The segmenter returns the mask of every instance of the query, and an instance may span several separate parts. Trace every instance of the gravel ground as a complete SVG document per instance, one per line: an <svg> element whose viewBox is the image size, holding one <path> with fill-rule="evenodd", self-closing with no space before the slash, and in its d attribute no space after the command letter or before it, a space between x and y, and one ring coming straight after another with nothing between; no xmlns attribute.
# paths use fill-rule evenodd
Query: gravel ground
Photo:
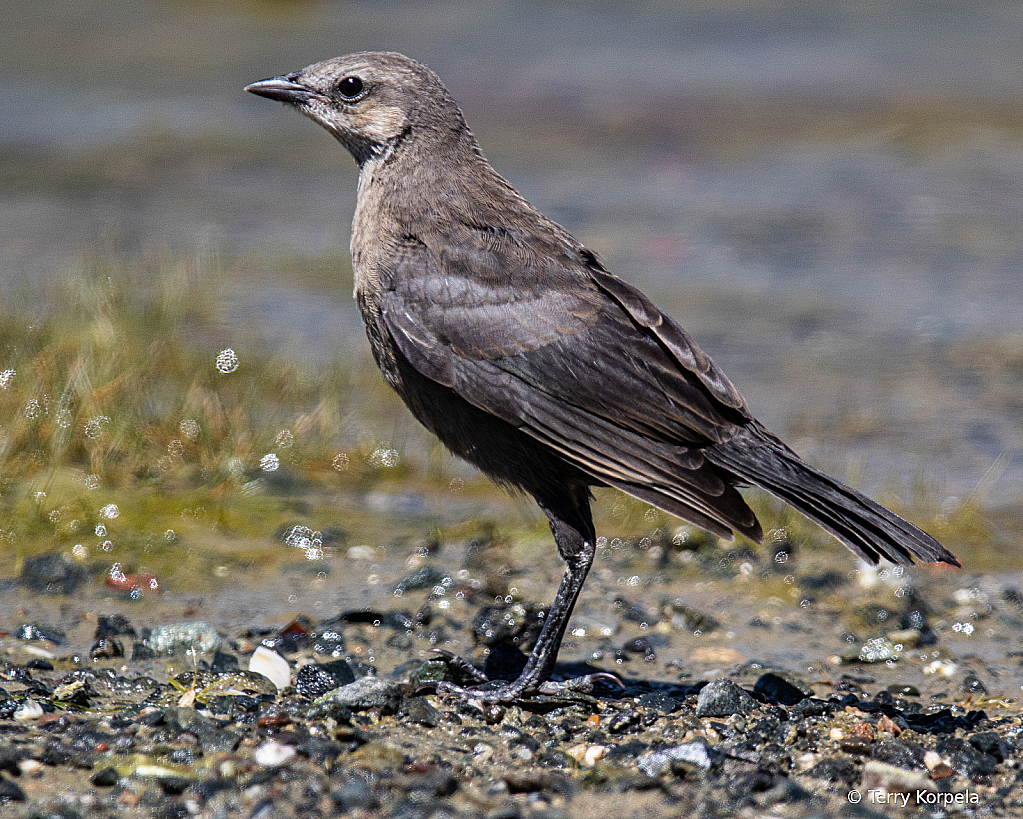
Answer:
<svg viewBox="0 0 1023 819"><path fill-rule="evenodd" d="M559 567L552 558L503 579L487 549L470 543L463 565L446 550L443 561L423 551L380 558L368 566L357 551L340 563L350 581L362 572L375 590L367 601L316 620L296 596L297 613L279 617L268 600L262 621L216 600L192 601L166 593L133 600L123 587L100 584L52 554L25 562L19 576L6 581L0 676L0 809L5 817L409 817L769 816L1018 815L1023 811L1023 713L1019 705L1023 600L1018 576L968 575L925 568L906 573L837 572L823 559L779 568L777 553L756 556L709 542L695 551L653 547L605 554L588 583L561 655L560 676L611 670L623 681L588 694L532 698L498 708L436 695L430 683L458 676L430 651L442 647L468 657L495 677L514 674L539 627L542 599ZM240 591L257 606L273 594L255 583Z"/></svg>

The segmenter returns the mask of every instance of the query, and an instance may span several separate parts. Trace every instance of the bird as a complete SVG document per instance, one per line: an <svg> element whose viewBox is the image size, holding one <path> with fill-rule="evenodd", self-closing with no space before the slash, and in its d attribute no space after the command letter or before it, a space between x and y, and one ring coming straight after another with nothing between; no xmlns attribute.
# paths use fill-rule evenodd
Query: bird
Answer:
<svg viewBox="0 0 1023 819"><path fill-rule="evenodd" d="M596 254L535 208L487 162L456 101L432 69L395 52L360 52L319 62L295 72L251 83L245 91L290 105L327 130L348 150L360 169L351 238L354 291L376 364L413 415L449 449L504 488L531 496L546 516L566 571L525 666L515 680L493 680L449 652L440 653L472 674L472 684L436 683L436 691L489 703L506 703L537 695L594 690L596 683L617 678L605 672L554 681L555 664L571 613L595 556L596 535L590 507L593 487L613 487L728 540L738 534L762 543L763 529L738 488L758 486L789 504L870 563L922 561L960 566L958 559L931 536L878 503L811 466L757 420L739 391L681 326L641 292L607 270Z"/></svg>

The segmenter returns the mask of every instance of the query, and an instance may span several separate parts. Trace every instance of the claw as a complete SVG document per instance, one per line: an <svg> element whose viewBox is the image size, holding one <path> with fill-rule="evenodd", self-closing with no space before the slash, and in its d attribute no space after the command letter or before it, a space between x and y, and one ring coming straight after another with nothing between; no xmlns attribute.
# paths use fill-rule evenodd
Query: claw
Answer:
<svg viewBox="0 0 1023 819"><path fill-rule="evenodd" d="M441 657L451 668L468 676L480 683L488 682L489 680L485 674L474 666L467 660L444 649L436 648L432 650Z"/></svg>

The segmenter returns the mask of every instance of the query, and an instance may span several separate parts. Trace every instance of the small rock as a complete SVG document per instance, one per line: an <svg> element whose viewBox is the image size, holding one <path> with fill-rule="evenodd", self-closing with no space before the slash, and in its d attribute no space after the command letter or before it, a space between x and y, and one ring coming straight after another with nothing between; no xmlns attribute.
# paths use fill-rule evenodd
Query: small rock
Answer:
<svg viewBox="0 0 1023 819"><path fill-rule="evenodd" d="M306 665L298 670L295 683L297 693L311 699L319 698L340 687L355 681L355 675L351 668L345 660L337 660L328 663Z"/></svg>
<svg viewBox="0 0 1023 819"><path fill-rule="evenodd" d="M704 742L696 741L662 750L648 752L641 755L637 760L637 765L642 772L648 776L655 777L668 770L678 773L684 773L688 771L699 771L704 772L710 769L713 764L710 750Z"/></svg>
<svg viewBox="0 0 1023 819"><path fill-rule="evenodd" d="M33 699L26 699L14 713L12 717L16 720L22 720L24 721L37 719L43 715L44 711L41 705Z"/></svg>
<svg viewBox="0 0 1023 819"><path fill-rule="evenodd" d="M660 692L647 692L639 697L637 704L641 707L658 713L667 714L673 713L679 710L683 704L679 699Z"/></svg>
<svg viewBox="0 0 1023 819"><path fill-rule="evenodd" d="M254 761L265 767L278 767L285 764L297 756L296 748L270 740L257 747L253 754Z"/></svg>
<svg viewBox="0 0 1023 819"><path fill-rule="evenodd" d="M329 702L342 705L354 711L359 711L377 708L384 715L396 714L400 705L403 693L401 686L396 682L376 677L363 677L334 691L317 702Z"/></svg>
<svg viewBox="0 0 1023 819"><path fill-rule="evenodd" d="M873 791L880 791L885 794L890 793L904 793L913 794L919 790L934 792L936 788L932 780L921 771L909 771L886 763L873 760L868 760L864 765L860 788L860 792Z"/></svg>
<svg viewBox="0 0 1023 819"><path fill-rule="evenodd" d="M25 559L20 577L21 583L34 590L51 594L72 594L85 582L90 578L87 570L59 552L52 552Z"/></svg>
<svg viewBox="0 0 1023 819"><path fill-rule="evenodd" d="M758 707L758 703L744 690L732 681L727 679L720 679L710 683L699 692L696 710L696 717L722 717L737 714L747 715L751 713Z"/></svg>
<svg viewBox="0 0 1023 819"><path fill-rule="evenodd" d="M26 796L23 790L15 783L5 777L0 776L0 806L9 802L22 802L26 801Z"/></svg>
<svg viewBox="0 0 1023 819"><path fill-rule="evenodd" d="M785 705L795 705L808 696L805 692L777 674L769 672L760 676L754 686L753 691L763 697L770 702Z"/></svg>
<svg viewBox="0 0 1023 819"><path fill-rule="evenodd" d="M410 722L428 727L435 727L440 724L441 718L440 712L431 705L424 696L416 696L403 700L399 711L399 715L405 716Z"/></svg>
<svg viewBox="0 0 1023 819"><path fill-rule="evenodd" d="M992 757L1000 763L1010 756L1010 753L1005 742L998 734L993 731L986 731L973 734L968 737L968 743L979 751Z"/></svg>
<svg viewBox="0 0 1023 819"><path fill-rule="evenodd" d="M91 782L98 787L111 787L117 784L120 780L120 776L115 769L111 767L107 767L94 774L91 778Z"/></svg>
<svg viewBox="0 0 1023 819"><path fill-rule="evenodd" d="M263 646L258 646L250 658L248 667L249 671L261 674L272 681L279 691L291 685L292 679L290 665L281 655Z"/></svg>
<svg viewBox="0 0 1023 819"><path fill-rule="evenodd" d="M595 744L591 745L583 744L579 744L569 749L566 753L581 764L591 767L606 756L608 751L607 746Z"/></svg>
<svg viewBox="0 0 1023 819"><path fill-rule="evenodd" d="M167 654L194 650L203 653L216 651L221 645L221 639L217 631L203 621L164 625L150 630L142 640L145 647L159 654Z"/></svg>

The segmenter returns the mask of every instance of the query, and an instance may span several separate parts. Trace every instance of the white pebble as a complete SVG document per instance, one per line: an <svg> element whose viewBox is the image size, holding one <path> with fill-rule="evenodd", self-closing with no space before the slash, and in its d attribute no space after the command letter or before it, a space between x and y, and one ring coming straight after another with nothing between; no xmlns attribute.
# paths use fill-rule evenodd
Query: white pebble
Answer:
<svg viewBox="0 0 1023 819"><path fill-rule="evenodd" d="M286 745L270 740L257 747L253 756L254 760L259 764L266 767L277 767L285 764L295 757L297 752L292 746Z"/></svg>
<svg viewBox="0 0 1023 819"><path fill-rule="evenodd" d="M44 712L42 706L37 702L31 699L26 699L23 703L14 713L13 718L16 720L30 720L37 719L42 716Z"/></svg>
<svg viewBox="0 0 1023 819"><path fill-rule="evenodd" d="M271 680L279 690L288 687L292 680L290 666L285 658L264 646L258 646L250 658L248 670L262 674Z"/></svg>

